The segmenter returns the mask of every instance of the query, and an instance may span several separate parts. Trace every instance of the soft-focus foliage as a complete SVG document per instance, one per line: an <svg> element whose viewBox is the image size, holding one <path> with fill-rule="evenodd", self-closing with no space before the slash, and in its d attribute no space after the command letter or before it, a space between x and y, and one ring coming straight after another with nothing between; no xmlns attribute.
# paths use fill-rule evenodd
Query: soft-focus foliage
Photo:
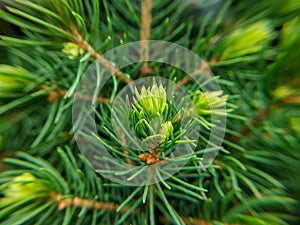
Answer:
<svg viewBox="0 0 300 225"><path fill-rule="evenodd" d="M108 224L156 225L163 224L210 224L276 225L299 224L300 118L299 114L300 98L300 1L265 0L259 1L245 0L187 1L175 0L171 1L147 0L138 1L96 0L0 0L0 40L0 223L4 225L21 224L85 225ZM76 145L72 123L72 106L77 87L86 70L96 60L100 66L94 71L97 78L100 68L115 72L115 76L97 86L105 85L99 96L79 95L79 99L95 101L95 126L103 144L112 156L132 169L121 171L105 171L116 176L132 172L132 181L141 173L132 166L158 164L163 166L166 161L179 163L186 160L184 167L172 176L159 168L148 173L161 182L151 185L131 187L112 182L98 174L81 153ZM212 79L217 80L222 91L205 91L180 69L156 62L137 63L115 71L116 62L104 60L103 54L121 45L145 38L173 42L191 50L202 58L204 62L194 76L206 76L205 66L210 67L216 77L200 79L203 86L209 85ZM194 107L172 108L171 96L164 86L159 84L133 89L134 99L131 103L125 102L120 114L128 112L131 130L150 148L142 152L132 150L126 143L126 134L121 132L120 124L111 122L113 103L118 93L132 81L149 75L171 80L186 93ZM192 155L172 158L172 152L178 144L187 144L186 152L193 148ZM200 127L199 140L188 140L185 135L195 124ZM204 170L200 169L204 153L214 156L218 151L217 158ZM212 120L214 113L227 121L226 128L216 127ZM219 133L226 132L221 145L213 145L218 136L209 137L213 128ZM74 126L80 126L88 117L83 113L88 109L84 108ZM134 52L138 57L147 52L147 45L139 52ZM118 56L115 61L126 60L129 56ZM186 59L182 57L177 61L178 65L184 64ZM184 121L191 113L197 119ZM161 180L161 175L169 176L168 180ZM104 157L105 163L115 163ZM190 126L181 127L184 123Z"/></svg>

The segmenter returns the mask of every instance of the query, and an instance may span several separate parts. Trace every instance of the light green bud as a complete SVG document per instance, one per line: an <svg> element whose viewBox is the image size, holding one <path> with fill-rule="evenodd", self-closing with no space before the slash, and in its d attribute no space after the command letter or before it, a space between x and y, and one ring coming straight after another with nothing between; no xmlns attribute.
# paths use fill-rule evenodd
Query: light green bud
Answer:
<svg viewBox="0 0 300 225"><path fill-rule="evenodd" d="M221 97L220 96L222 93L222 91L202 92L198 90L198 91L194 94L192 99L198 114L201 115L207 115L211 114L212 110L215 110L219 108L224 107L226 103L227 97L226 95Z"/></svg>
<svg viewBox="0 0 300 225"><path fill-rule="evenodd" d="M160 133L167 138L171 136L173 132L173 128L174 130L172 123L169 121L166 122L162 124Z"/></svg>
<svg viewBox="0 0 300 225"><path fill-rule="evenodd" d="M47 191L47 187L43 184L35 181L39 180L38 179L30 173L23 173L23 174L16 177L13 180L2 192L2 193L5 197L1 198L0 201L0 206L10 205L11 204L15 202L21 201L31 197L38 193L45 191Z"/></svg>
<svg viewBox="0 0 300 225"><path fill-rule="evenodd" d="M80 55L84 54L84 50L78 47L75 43L69 42L65 43L64 44L64 49L63 47L62 52L66 54L69 58L73 60L74 59Z"/></svg>
<svg viewBox="0 0 300 225"><path fill-rule="evenodd" d="M163 88L161 84L159 87L155 84L147 89L143 86L141 89L140 94L136 88L135 91L136 100L135 98L135 104L138 104L143 111L144 111L147 116L152 117L157 117L162 115L165 109L167 103L166 96L166 92L164 88Z"/></svg>

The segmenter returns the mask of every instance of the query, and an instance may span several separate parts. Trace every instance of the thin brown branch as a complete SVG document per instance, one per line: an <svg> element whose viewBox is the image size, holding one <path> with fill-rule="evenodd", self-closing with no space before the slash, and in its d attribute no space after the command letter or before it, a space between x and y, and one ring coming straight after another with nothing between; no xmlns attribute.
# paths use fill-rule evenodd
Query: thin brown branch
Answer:
<svg viewBox="0 0 300 225"><path fill-rule="evenodd" d="M163 164L166 162L164 161L159 159L160 153L161 152L157 152L159 149L162 140L160 138L156 139L158 140L152 141L152 143L148 143L151 148L153 148L149 150L149 153L143 153L139 154L138 158L142 161L146 162L148 165L159 164Z"/></svg>
<svg viewBox="0 0 300 225"><path fill-rule="evenodd" d="M193 80L192 79L192 78L188 76L184 76L186 77L182 77L184 78L180 80L176 83L176 89L183 86Z"/></svg>
<svg viewBox="0 0 300 225"><path fill-rule="evenodd" d="M104 209L108 211L115 212L117 212L116 211L120 205L118 204L113 203L109 202L95 201L90 199L86 199L77 197L71 198L63 198L62 199L63 195L58 193L52 192L51 195L51 200L55 200L58 206L58 210L62 210L68 207L68 206L72 206L77 208L81 208L85 207L88 209L95 209L100 210ZM129 210L129 208L127 207L123 207L122 211L125 212Z"/></svg>
<svg viewBox="0 0 300 225"><path fill-rule="evenodd" d="M58 87L56 87L53 91L49 86L45 85L40 86L44 89L49 90L48 99L49 102L52 102L56 100L57 98L62 97L67 93L67 90L64 90ZM77 97L82 100L91 101L92 99L92 97L86 94L81 94L77 96ZM100 96L98 97L97 98L97 102L107 104L111 103L109 102L111 101L107 98L104 98ZM74 94L71 96L74 97Z"/></svg>
<svg viewBox="0 0 300 225"><path fill-rule="evenodd" d="M79 33L77 29L74 25L71 25L73 35L75 36L75 43L78 47L82 49L86 52L91 52L91 56L92 58L97 60L105 69L113 74L120 80L126 83L131 83L133 80L125 76L122 71L116 68L110 63L101 55L86 41L83 38Z"/></svg>
<svg viewBox="0 0 300 225"><path fill-rule="evenodd" d="M144 42L141 43L140 50L140 57L141 61L144 61L140 72L142 75L151 73L152 71L148 64L149 58L149 43L148 41L150 37L151 27L152 16L151 14L152 4L152 0L143 0L141 4L141 25L140 40Z"/></svg>
<svg viewBox="0 0 300 225"><path fill-rule="evenodd" d="M287 97L286 97L282 99L281 98L281 102L286 103L300 103L300 97L298 96L289 96Z"/></svg>

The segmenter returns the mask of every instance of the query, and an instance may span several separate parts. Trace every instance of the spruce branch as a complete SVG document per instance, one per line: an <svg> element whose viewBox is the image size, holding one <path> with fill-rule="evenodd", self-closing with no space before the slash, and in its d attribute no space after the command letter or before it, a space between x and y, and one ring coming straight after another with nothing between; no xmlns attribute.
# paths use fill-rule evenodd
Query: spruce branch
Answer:
<svg viewBox="0 0 300 225"><path fill-rule="evenodd" d="M61 147L58 150L59 155L65 164L63 172L59 171L45 160L37 157L33 157L25 153L19 152L18 156L23 159L5 158L5 162L18 166L20 168L12 173L2 172L0 175L0 184L2 197L0 199L0 214L2 211L4 216L9 220L14 218L9 215L9 211L4 207L8 206L9 210L18 209L18 206L28 203L32 204L33 211L42 204L47 205L49 207L42 209L45 211L50 210L49 206L55 204L59 210L67 210L68 207L86 209L99 211L104 209L112 213L118 212L136 214L135 209L124 204L120 205L112 202L95 200L104 195L101 192L103 189L102 185L94 172L90 170L89 166L83 157L78 159L85 174L77 167L75 157L68 147L65 152ZM72 188L78 185L91 193L80 193ZM61 172L66 174L66 180L61 176ZM91 197L94 199L81 197L83 194ZM13 180L7 182L7 175ZM17 215L22 212L16 211Z"/></svg>
<svg viewBox="0 0 300 225"><path fill-rule="evenodd" d="M55 200L59 210L63 210L70 206L77 208L87 208L90 210L97 209L95 210L100 210L104 209L108 211L115 212L116 212L120 206L121 205L110 202L95 201L91 199L87 199L78 197L69 197L65 198L64 195L58 193L52 192L51 193L51 198L48 200ZM126 206L121 209L121 212L127 212L130 208Z"/></svg>
<svg viewBox="0 0 300 225"><path fill-rule="evenodd" d="M1 74L1 70L5 72L8 67L0 66L0 125L0 149L22 149L31 154L19 153L15 159L9 150L9 158L3 161L10 163L0 175L0 223L4 225L19 224L31 224L42 225L46 222L50 224L112 224L112 218L116 219L118 224L182 224L191 225L234 224L269 224L284 225L296 220L292 217L295 201L287 196L297 197L298 190L299 156L300 119L298 113L299 99L298 88L287 84L286 79L299 74L298 58L299 34L299 17L292 19L299 10L299 1L291 0L284 3L280 0L266 1L256 4L250 1L218 1L219 13L206 7L205 1L166 1L142 0L141 5L137 1L59 0L44 1L4 0L9 7L0 12L1 18L20 27L18 35L5 30L1 37L0 46L4 51L3 63L13 65L22 65L25 70L13 68L14 73ZM144 138L148 148L143 152L136 152L127 146L126 133L119 129L122 121L118 119L116 128L119 135L115 135L114 125L110 121L111 106L110 101L124 85L131 83L137 74L146 75L151 72L177 82L177 86L184 86L196 107L201 128L201 133L195 150L183 167L174 175L159 168L155 171L145 170L160 184L134 188L114 183L96 175L82 155L77 155L73 139L68 139L63 150L59 147L57 153L52 150L63 143L56 140L70 130L70 99L73 95L90 57L113 74L114 94L108 99L99 97L96 112L97 130L105 147L117 160L127 163L131 168L137 165L150 166L155 163L172 162L178 163L180 159L168 157L180 132L176 132L176 127L180 122L181 116L174 114L168 119L170 107L165 112L154 107L157 102L144 104L143 99L133 111L132 130ZM155 64L149 65L149 38L158 40L171 41L189 48L206 60L194 74L206 75L205 68L210 66L219 77L218 82L226 94L227 122L226 135L222 145L206 149L210 128L210 108L206 98L215 97L213 102L218 105L220 100L219 93L201 93L189 77ZM141 61L145 61L140 69L140 64L133 68L116 69L113 64L103 57L102 52L138 38L143 41L139 55ZM199 167L203 153L221 149L215 162L202 172ZM158 110L165 118L158 130L155 123L151 124L142 112L150 114ZM106 170L112 174L128 174L128 178L136 179L139 171L134 170L118 171ZM22 109L11 113L3 113L22 105ZM77 97L90 101L90 96L80 95ZM32 77L27 71L34 71L37 76ZM112 90L108 87L103 93L108 94ZM161 150L156 149L157 143L161 144ZM167 176L167 180L162 179L163 174Z"/></svg>
<svg viewBox="0 0 300 225"><path fill-rule="evenodd" d="M48 94L48 99L46 99L50 102L53 102L58 98L64 97L67 94L68 90L61 89L60 87L53 87L55 88L46 85L42 85L41 88L49 91ZM92 96L90 96L85 94L84 94L77 95L77 97L82 100L92 101ZM110 99L101 97L102 96L98 96L97 98L97 102L101 103L108 104L110 103ZM75 94L73 94L72 96L73 98Z"/></svg>
<svg viewBox="0 0 300 225"><path fill-rule="evenodd" d="M79 46L78 47L82 49L86 52L91 52L91 57L96 60L108 71L115 75L119 80L124 82L127 83L131 83L133 80L127 77L126 76L122 71L116 68L110 63L99 53L85 40L84 40L82 36L78 31L75 25L72 24L71 26L72 34L74 35L75 39L75 44Z"/></svg>
<svg viewBox="0 0 300 225"><path fill-rule="evenodd" d="M177 87L179 87L183 86L192 81L192 78L188 76L183 77L182 79L177 82Z"/></svg>

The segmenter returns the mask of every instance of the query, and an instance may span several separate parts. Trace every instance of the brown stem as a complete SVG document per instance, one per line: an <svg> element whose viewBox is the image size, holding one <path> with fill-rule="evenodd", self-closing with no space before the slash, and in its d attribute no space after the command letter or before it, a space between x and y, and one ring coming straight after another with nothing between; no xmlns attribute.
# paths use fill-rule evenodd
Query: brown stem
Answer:
<svg viewBox="0 0 300 225"><path fill-rule="evenodd" d="M300 103L300 97L298 96L289 96L287 97L286 97L282 99L281 98L281 102L286 103Z"/></svg>
<svg viewBox="0 0 300 225"><path fill-rule="evenodd" d="M159 154L152 152L148 153L150 154L144 153L139 154L138 158L143 161L147 163L149 165L157 164L158 163L162 163L162 161L158 158L159 156Z"/></svg>
<svg viewBox="0 0 300 225"><path fill-rule="evenodd" d="M141 61L144 61L140 72L142 75L151 73L152 71L148 64L149 58L149 43L148 41L150 37L151 27L152 16L151 13L152 4L152 0L143 0L141 4L141 25L140 40L144 42L141 43L140 50L140 57Z"/></svg>
<svg viewBox="0 0 300 225"><path fill-rule="evenodd" d="M192 81L192 78L188 76L186 76L184 77L176 83L176 88L182 87L183 86L189 82Z"/></svg>
<svg viewBox="0 0 300 225"><path fill-rule="evenodd" d="M85 207L88 209L95 209L100 210L104 209L108 211L115 212L117 212L116 211L120 205L115 203L107 202L95 201L90 199L86 199L77 197L71 198L63 198L62 199L63 195L58 193L52 192L51 195L51 200L55 200L58 206L58 210L62 210L68 207L68 206L72 206L77 208L81 208ZM125 207L121 210L124 212L128 211L130 209L127 207Z"/></svg>
<svg viewBox="0 0 300 225"><path fill-rule="evenodd" d="M92 58L97 60L105 69L113 74L120 80L126 83L131 83L133 80L129 78L126 77L123 73L123 72L116 68L110 63L101 55L86 41L83 38L79 33L77 29L74 25L71 25L72 30L73 34L75 37L75 43L78 47L82 49L86 52L91 52L91 56Z"/></svg>
<svg viewBox="0 0 300 225"><path fill-rule="evenodd" d="M54 101L59 97L60 97L64 96L67 92L67 90L64 90L58 87L57 86L54 90L50 90L51 89L50 87L46 85L44 85L40 86L44 89L49 90L48 100L49 102L53 102ZM79 99L84 100L91 101L92 99L92 97L86 94L82 94L77 96ZM107 98L104 98L99 96L98 98L97 96L97 102L102 103L109 104L110 102L111 101ZM74 94L71 96L74 97Z"/></svg>
<svg viewBox="0 0 300 225"><path fill-rule="evenodd" d="M158 164L163 164L166 162L159 159L160 153L156 151L159 150L160 144L161 144L161 140L157 140L152 143L152 149L150 149L149 153L142 153L138 155L139 159L145 162L149 165Z"/></svg>

